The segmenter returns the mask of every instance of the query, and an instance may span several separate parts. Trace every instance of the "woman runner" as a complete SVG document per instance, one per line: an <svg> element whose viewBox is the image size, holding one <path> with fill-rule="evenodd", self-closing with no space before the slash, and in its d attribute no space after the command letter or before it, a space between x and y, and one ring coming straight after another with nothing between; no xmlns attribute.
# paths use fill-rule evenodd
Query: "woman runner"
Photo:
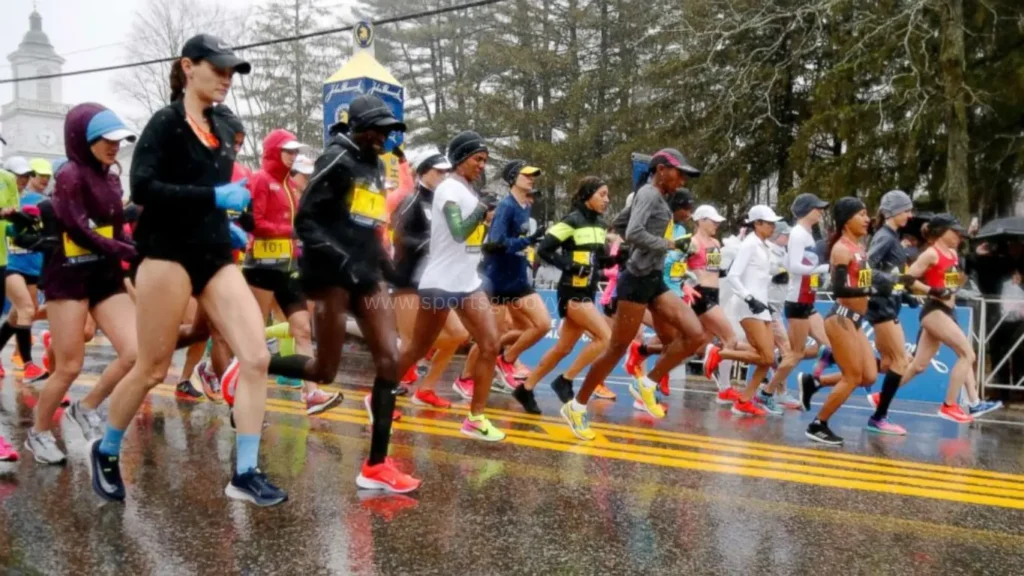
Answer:
<svg viewBox="0 0 1024 576"><path fill-rule="evenodd" d="M582 180L573 199L574 210L557 224L549 229L538 248L538 256L563 271L557 287L558 314L562 319L557 343L547 351L524 383L516 388L513 395L527 413L540 414L533 391L537 384L571 352L585 331L591 340L577 356L568 370L555 379L570 382L599 355L607 345L611 331L594 304L599 271L611 263L606 253L605 229L601 221L609 202L607 185L599 178L591 176Z"/></svg>
<svg viewBox="0 0 1024 576"><path fill-rule="evenodd" d="M131 200L143 208L134 235L142 260L135 280L138 308L147 312L138 319L138 362L116 387L111 399L107 426L102 441L94 441L91 451L93 489L108 500L124 500L125 490L119 467L120 445L128 426L150 390L164 380L176 346L179 327L190 297L194 295L210 320L240 360L240 375L235 410L237 422L235 470L224 492L228 497L270 507L287 500L287 493L273 485L258 467L259 442L265 408L268 353L264 340L260 310L239 269L233 265L227 210L241 212L249 203L249 193L242 182L229 184L234 166L234 133L216 104L224 101L235 73L249 73L251 65L234 55L222 40L202 33L188 40L171 69L171 104L158 111L147 124L135 149L131 171Z"/></svg>

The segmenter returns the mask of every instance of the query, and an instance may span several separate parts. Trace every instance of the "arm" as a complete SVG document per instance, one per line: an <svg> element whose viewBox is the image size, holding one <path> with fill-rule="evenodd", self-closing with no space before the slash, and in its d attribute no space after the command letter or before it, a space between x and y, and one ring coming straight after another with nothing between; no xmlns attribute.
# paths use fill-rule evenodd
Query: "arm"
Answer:
<svg viewBox="0 0 1024 576"><path fill-rule="evenodd" d="M566 239L572 236L574 232L574 228L566 222L562 221L549 229L537 249L537 253L540 258L556 267L564 272L569 270L573 263L571 257L567 257L559 249Z"/></svg>
<svg viewBox="0 0 1024 576"><path fill-rule="evenodd" d="M729 269L726 280L736 296L744 300L750 295L743 283L741 277L749 263L753 250L753 243L743 242L739 247L738 251Z"/></svg>
<svg viewBox="0 0 1024 576"><path fill-rule="evenodd" d="M414 193L407 196L400 204L394 214L394 242L408 252L423 250L429 243L430 235L428 226L425 233L421 234L414 230L410 224L414 218L420 217L415 212L417 208L418 195Z"/></svg>
<svg viewBox="0 0 1024 576"><path fill-rule="evenodd" d="M144 206L148 203L183 204L206 210L215 208L215 195L213 186L200 186L170 183L161 181L162 172L161 168L162 154L166 146L165 142L164 127L170 120L171 110L165 109L152 118L143 131L135 146L130 175L131 199L136 203Z"/></svg>
<svg viewBox="0 0 1024 576"><path fill-rule="evenodd" d="M851 259L852 255L847 247L838 243L837 246L833 249L832 262L835 266L833 277L833 295L837 298L855 298L867 296L871 294L871 287L861 288L847 285L848 275L848 266Z"/></svg>
<svg viewBox="0 0 1024 576"><path fill-rule="evenodd" d="M55 200L52 204L56 218L70 239L80 246L98 254L102 254L124 260L134 258L136 254L135 248L130 244L112 238L110 239L103 237L90 227L88 216L85 211L84 196L85 183L78 178L76 170L62 170L57 177L53 196Z"/></svg>
<svg viewBox="0 0 1024 576"><path fill-rule="evenodd" d="M443 208L446 223L453 237L457 242L464 243L468 238L484 220L486 218L487 210L483 204L478 204L476 208L464 219L462 215L461 209L455 201L446 201Z"/></svg>
<svg viewBox="0 0 1024 576"><path fill-rule="evenodd" d="M339 254L343 260L349 259L349 254L333 237L329 230L318 221L318 216L325 214L338 214L340 202L333 192L336 190L348 190L352 184L351 175L341 162L336 162L340 153L330 147L328 152L320 156L315 163L316 168L306 191L301 198L295 222L295 230L305 247L311 249L325 249ZM325 171L333 162L334 166Z"/></svg>
<svg viewBox="0 0 1024 576"><path fill-rule="evenodd" d="M664 237L654 235L646 231L644 224L649 218L658 199L651 194L637 194L632 205L630 218L626 230L625 239L631 246L651 250L667 250L673 248L673 244Z"/></svg>
<svg viewBox="0 0 1024 576"><path fill-rule="evenodd" d="M253 223L252 235L257 238L277 238L290 236L291 226L285 223L276 223L268 220L268 206L271 192L269 183L265 173L261 172L256 176L250 179L247 186L250 191Z"/></svg>
<svg viewBox="0 0 1024 576"><path fill-rule="evenodd" d="M514 231L511 230L513 210L510 203L502 202L496 207L493 220L488 233L488 243L503 246L505 253L517 253L524 249L530 245L530 239L514 236Z"/></svg>
<svg viewBox="0 0 1024 576"><path fill-rule="evenodd" d="M800 234L793 234L790 238L785 266L790 273L803 276L823 273L828 271L829 267L827 263L815 267L803 263L803 256L807 248L812 246L808 241L810 235Z"/></svg>

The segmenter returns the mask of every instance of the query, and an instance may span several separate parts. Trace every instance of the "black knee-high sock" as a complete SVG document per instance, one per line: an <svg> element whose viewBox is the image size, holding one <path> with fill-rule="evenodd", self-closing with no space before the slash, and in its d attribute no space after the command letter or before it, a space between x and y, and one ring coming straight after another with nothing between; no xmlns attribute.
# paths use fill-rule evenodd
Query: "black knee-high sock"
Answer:
<svg viewBox="0 0 1024 576"><path fill-rule="evenodd" d="M369 461L370 466L382 463L387 456L392 424L392 420L395 403L395 396L391 392L398 383L379 377L374 380L371 402L371 410L373 414L373 423Z"/></svg>
<svg viewBox="0 0 1024 576"><path fill-rule="evenodd" d="M32 339L30 326L18 326L13 328L19 353L24 363L28 363L32 362L32 354L31 349Z"/></svg>
<svg viewBox="0 0 1024 576"><path fill-rule="evenodd" d="M891 402L896 394L903 376L891 370L885 375L878 405L874 414L873 418L877 420L886 417Z"/></svg>
<svg viewBox="0 0 1024 576"><path fill-rule="evenodd" d="M268 367L268 374L273 375L296 379L315 381L308 372L307 367L312 359L310 357L298 354L283 357L278 355L272 356Z"/></svg>
<svg viewBox="0 0 1024 576"><path fill-rule="evenodd" d="M0 348L3 348L8 343L10 339L15 333L15 327L8 322L4 322L0 328Z"/></svg>

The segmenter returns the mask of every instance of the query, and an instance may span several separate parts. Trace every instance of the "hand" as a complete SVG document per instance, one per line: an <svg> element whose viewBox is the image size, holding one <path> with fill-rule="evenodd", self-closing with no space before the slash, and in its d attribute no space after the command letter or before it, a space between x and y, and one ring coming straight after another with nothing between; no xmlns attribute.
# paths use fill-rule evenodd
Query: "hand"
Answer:
<svg viewBox="0 0 1024 576"><path fill-rule="evenodd" d="M885 274L877 274L873 276L873 283L869 291L870 295L890 296L895 286L893 280Z"/></svg>
<svg viewBox="0 0 1024 576"><path fill-rule="evenodd" d="M692 234L686 234L680 238L675 240L673 244L675 249L685 253L688 251L692 238Z"/></svg>
<svg viewBox="0 0 1024 576"><path fill-rule="evenodd" d="M756 315L768 310L768 307L762 302L758 300L752 296L748 296L745 300L751 312Z"/></svg>
<svg viewBox="0 0 1024 576"><path fill-rule="evenodd" d="M485 208L487 212L493 211L496 207L500 200L495 196L491 194L486 194L481 196L479 201Z"/></svg>
<svg viewBox="0 0 1024 576"><path fill-rule="evenodd" d="M6 216L6 219L12 223L17 228L27 229L33 227L39 222L39 218L37 216L33 216L28 213L20 211L15 211Z"/></svg>
<svg viewBox="0 0 1024 576"><path fill-rule="evenodd" d="M688 305L692 305L695 301L702 298L701 293L696 290L692 287L686 284L682 284L682 289L684 302Z"/></svg>
<svg viewBox="0 0 1024 576"><path fill-rule="evenodd" d="M912 309L920 307L920 301L912 294L908 292L901 293L902 302L907 306Z"/></svg>
<svg viewBox="0 0 1024 576"><path fill-rule="evenodd" d="M503 243L497 242L486 242L481 245L481 253L488 254L501 254L506 252L506 247Z"/></svg>
<svg viewBox="0 0 1024 576"><path fill-rule="evenodd" d="M540 242L546 234L546 229L544 228L538 227L536 231L531 235L529 236L530 244L536 244Z"/></svg>
<svg viewBox="0 0 1024 576"><path fill-rule="evenodd" d="M949 298L953 293L950 289L946 288L939 288L933 287L928 290L928 295L935 298L944 300Z"/></svg>
<svg viewBox="0 0 1024 576"><path fill-rule="evenodd" d="M248 241L248 234L240 227L236 224L232 223L229 226L229 233L230 231L232 249L240 250L246 248Z"/></svg>
<svg viewBox="0 0 1024 576"><path fill-rule="evenodd" d="M570 266L569 271L573 276L580 277L589 277L593 274L593 270L591 266L575 263Z"/></svg>
<svg viewBox="0 0 1024 576"><path fill-rule="evenodd" d="M218 209L225 210L230 210L241 212L247 207L250 201L250 192L245 186L247 178L238 182L221 185L214 188L215 194L215 204Z"/></svg>
<svg viewBox="0 0 1024 576"><path fill-rule="evenodd" d="M916 282L917 278L909 274L899 274L897 277L897 281L901 284L909 288L911 286Z"/></svg>

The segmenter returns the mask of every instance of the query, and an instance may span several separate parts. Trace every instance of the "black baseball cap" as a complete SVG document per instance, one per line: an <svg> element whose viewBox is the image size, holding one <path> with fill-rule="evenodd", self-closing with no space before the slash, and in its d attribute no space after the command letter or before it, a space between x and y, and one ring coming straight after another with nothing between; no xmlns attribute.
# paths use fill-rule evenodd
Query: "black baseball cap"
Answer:
<svg viewBox="0 0 1024 576"><path fill-rule="evenodd" d="M228 68L240 74L247 74L251 72L251 64L235 55L230 46L218 37L207 34L200 34L188 39L182 49L181 57L196 61L204 60L218 68Z"/></svg>
<svg viewBox="0 0 1024 576"><path fill-rule="evenodd" d="M394 131L406 132L406 124L396 119L388 106L377 96L364 94L357 97L350 103L348 113L348 124L353 132L363 132L369 129L376 129L389 132Z"/></svg>
<svg viewBox="0 0 1024 576"><path fill-rule="evenodd" d="M680 188L669 198L669 207L674 212L681 209L688 209L692 208L693 202L693 197L689 190L685 188Z"/></svg>
<svg viewBox="0 0 1024 576"><path fill-rule="evenodd" d="M930 230L934 231L947 229L951 229L963 236L967 234L967 231L954 216L948 213L942 213L932 216L928 221L928 226Z"/></svg>
<svg viewBox="0 0 1024 576"><path fill-rule="evenodd" d="M540 168L530 165L525 160L512 160L505 165L502 171L502 178L509 186L513 185L520 174L531 175L537 176L542 172Z"/></svg>
<svg viewBox="0 0 1024 576"><path fill-rule="evenodd" d="M791 211L796 218L802 218L807 215L815 209L826 209L830 204L811 193L802 193L796 197L791 205Z"/></svg>

